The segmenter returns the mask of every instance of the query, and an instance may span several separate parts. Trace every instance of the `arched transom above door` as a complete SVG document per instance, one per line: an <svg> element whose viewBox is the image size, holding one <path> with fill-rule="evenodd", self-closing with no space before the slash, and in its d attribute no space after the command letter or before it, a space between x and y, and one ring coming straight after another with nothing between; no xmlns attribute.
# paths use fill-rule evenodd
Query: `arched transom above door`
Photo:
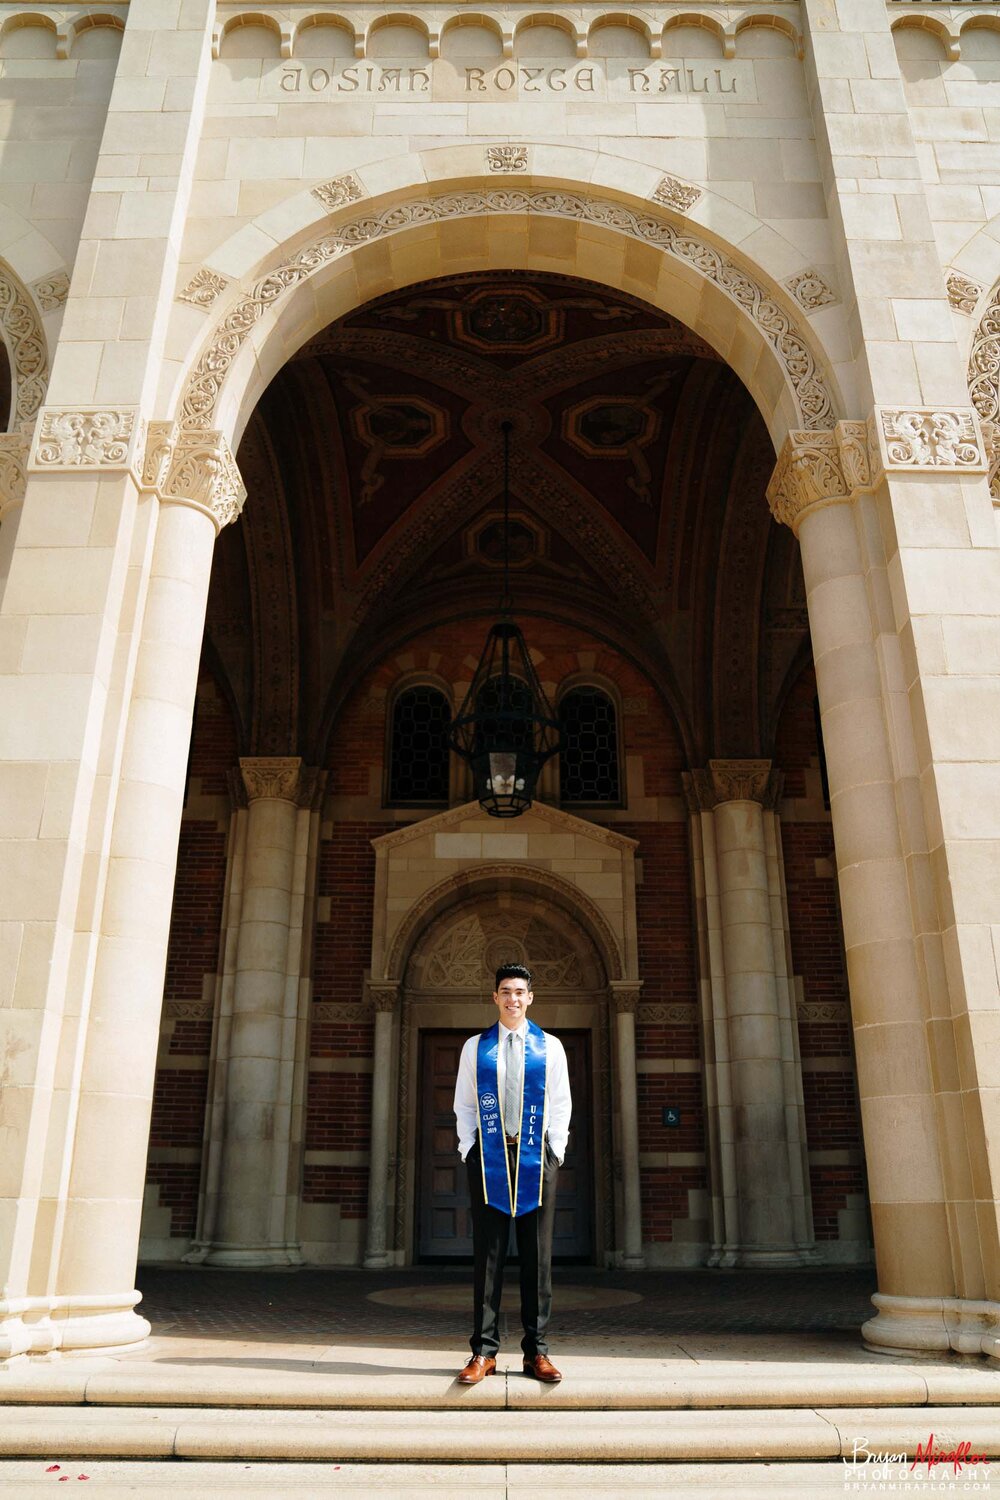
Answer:
<svg viewBox="0 0 1000 1500"><path fill-rule="evenodd" d="M406 988L412 992L487 995L492 991L496 968L505 963L524 963L531 969L537 994L593 992L605 985L604 969L593 943L583 929L563 913L546 906L538 897L508 893L494 897L486 895L442 915L418 942L411 955L406 974Z"/></svg>

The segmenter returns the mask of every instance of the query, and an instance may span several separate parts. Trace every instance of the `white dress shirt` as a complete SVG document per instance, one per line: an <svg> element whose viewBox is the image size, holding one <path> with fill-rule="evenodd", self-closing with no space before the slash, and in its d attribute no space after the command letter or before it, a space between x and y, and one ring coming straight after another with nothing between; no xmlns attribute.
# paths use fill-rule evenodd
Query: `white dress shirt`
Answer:
<svg viewBox="0 0 1000 1500"><path fill-rule="evenodd" d="M571 1114L571 1097L566 1056L563 1044L553 1034L545 1033L546 1041L546 1138L561 1165L566 1152ZM465 1160L478 1134L477 1057L480 1033L466 1040L461 1056L456 1083L454 1103L461 1159ZM500 1045L498 1059L498 1086L502 1099L506 1074L505 1046ZM515 1030L524 1042L527 1030L527 1017ZM501 1044L510 1029L501 1023L499 1028Z"/></svg>

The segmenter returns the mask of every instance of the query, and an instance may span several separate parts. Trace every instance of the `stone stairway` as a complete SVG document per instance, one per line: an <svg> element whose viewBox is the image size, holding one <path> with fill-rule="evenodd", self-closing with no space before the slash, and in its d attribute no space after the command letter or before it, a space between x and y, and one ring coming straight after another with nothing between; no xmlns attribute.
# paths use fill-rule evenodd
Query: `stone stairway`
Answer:
<svg viewBox="0 0 1000 1500"><path fill-rule="evenodd" d="M473 1463L590 1464L825 1462L842 1470L844 1458L886 1452L913 1457L932 1440L937 1451L969 1445L964 1452L1000 1459L1000 1372L958 1364L877 1364L820 1372L786 1366L734 1366L732 1373L573 1378L548 1388L522 1376L516 1367L469 1389L457 1387L449 1375L399 1371L383 1374L164 1368L136 1363L89 1371L67 1362L0 1373L0 1458L147 1459L201 1461L318 1461L381 1464Z"/></svg>

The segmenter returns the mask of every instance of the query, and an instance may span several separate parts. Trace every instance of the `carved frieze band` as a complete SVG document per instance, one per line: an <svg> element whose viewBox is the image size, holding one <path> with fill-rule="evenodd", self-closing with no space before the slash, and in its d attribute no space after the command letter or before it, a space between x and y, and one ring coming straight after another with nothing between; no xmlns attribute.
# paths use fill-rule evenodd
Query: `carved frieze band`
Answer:
<svg viewBox="0 0 1000 1500"><path fill-rule="evenodd" d="M707 811L722 804L735 801L754 801L772 809L779 799L783 782L782 774L772 770L772 761L763 759L714 759L709 761L707 769L698 769L684 775L685 794L691 811Z"/></svg>
<svg viewBox="0 0 1000 1500"><path fill-rule="evenodd" d="M1 433L0 438L0 518L6 509L21 502L24 497L26 486L26 475L30 438L25 433Z"/></svg>
<svg viewBox="0 0 1000 1500"><path fill-rule="evenodd" d="M163 1004L162 1014L165 1020L182 1020L211 1021L213 1017L214 1006L212 1000L194 1000L166 999Z"/></svg>
<svg viewBox="0 0 1000 1500"><path fill-rule="evenodd" d="M36 307L23 284L4 262L0 262L0 333L9 355L13 389L11 419L12 427L34 419L44 399L49 375L46 339Z"/></svg>
<svg viewBox="0 0 1000 1500"><path fill-rule="evenodd" d="M363 1003L320 1001L312 1006L311 1014L314 1022L356 1024L370 1020L370 1007Z"/></svg>
<svg viewBox="0 0 1000 1500"><path fill-rule="evenodd" d="M48 407L43 410L38 424L30 466L39 470L126 469L134 466L141 424L136 408L74 408Z"/></svg>
<svg viewBox="0 0 1000 1500"><path fill-rule="evenodd" d="M240 515L246 496L246 490L227 441L220 431L198 433L179 431L172 423L149 422L142 467L142 482L145 487L155 489L162 500L191 504L208 511L219 530Z"/></svg>
<svg viewBox="0 0 1000 1500"><path fill-rule="evenodd" d="M300 795L303 764L301 757L241 757L239 764L248 803L265 799L287 801L297 803Z"/></svg>
<svg viewBox="0 0 1000 1500"><path fill-rule="evenodd" d="M699 1018L699 1011L697 1005L682 1003L663 1004L647 1003L640 1003L637 1014L637 1024L642 1025L696 1025Z"/></svg>
<svg viewBox="0 0 1000 1500"><path fill-rule="evenodd" d="M275 301L328 262L356 248L418 225L496 214L538 215L596 224L659 248L694 268L726 293L753 321L783 367L805 429L827 429L834 417L833 404L822 369L788 314L749 273L715 247L651 212L639 212L623 205L560 191L496 188L417 199L351 220L328 232L273 269L228 309L192 372L183 397L179 422L187 431L211 427L221 391L229 370L251 331Z"/></svg>
<svg viewBox="0 0 1000 1500"><path fill-rule="evenodd" d="M796 1008L798 1020L802 1022L848 1022L850 1018L847 1004L843 1002L829 1001L799 1001Z"/></svg>

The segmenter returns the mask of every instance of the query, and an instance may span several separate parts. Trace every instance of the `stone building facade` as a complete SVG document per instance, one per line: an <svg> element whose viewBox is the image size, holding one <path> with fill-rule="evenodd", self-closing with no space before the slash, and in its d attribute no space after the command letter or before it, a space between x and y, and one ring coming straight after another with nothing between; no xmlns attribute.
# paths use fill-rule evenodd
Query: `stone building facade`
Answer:
<svg viewBox="0 0 1000 1500"><path fill-rule="evenodd" d="M877 1265L879 1291L864 1336L871 1348L1000 1356L998 873L1000 869L1000 488L1000 7L977 0L793 0L732 4L378 8L133 0L100 6L0 4L0 697L1 1357L117 1346L145 1336L135 1285L136 1256L218 1266L395 1265L462 1257L469 1233L448 1108L458 1040L484 1021L490 966L516 954L537 970L538 1018L567 1040L578 1110L556 1232L564 1259L620 1267ZM530 812L506 824L486 817L442 740L499 603L500 422L512 422L512 607L567 736Z"/></svg>

